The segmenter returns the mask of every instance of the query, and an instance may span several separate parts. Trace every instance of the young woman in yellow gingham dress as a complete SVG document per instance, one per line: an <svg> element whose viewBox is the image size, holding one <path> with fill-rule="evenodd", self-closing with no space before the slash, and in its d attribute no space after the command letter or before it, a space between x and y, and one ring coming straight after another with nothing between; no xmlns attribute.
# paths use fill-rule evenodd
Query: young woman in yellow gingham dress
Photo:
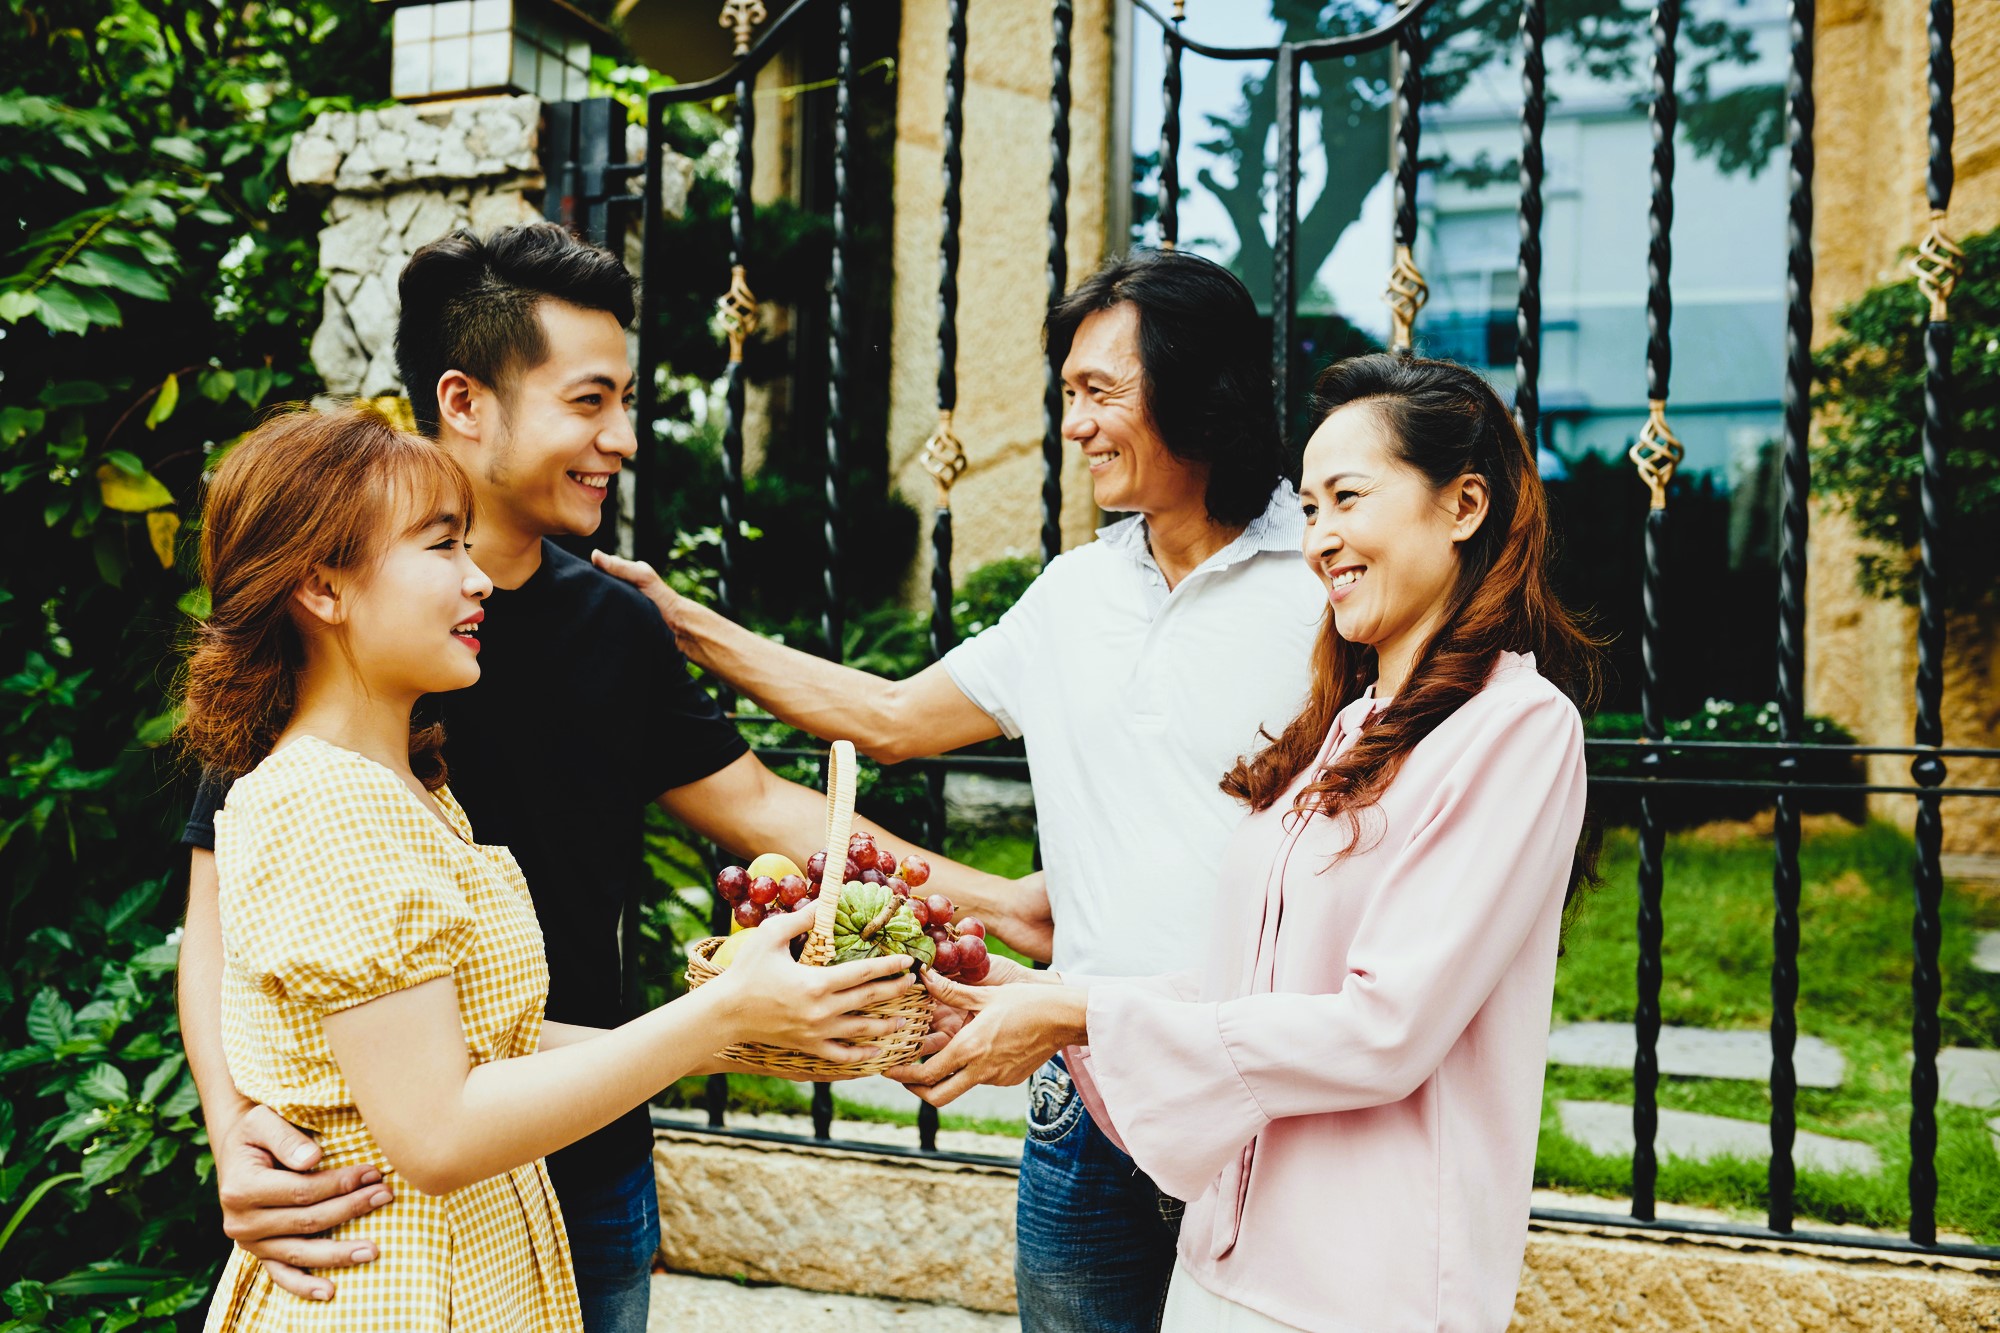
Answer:
<svg viewBox="0 0 2000 1333"><path fill-rule="evenodd" d="M325 1165L375 1168L394 1199L332 1236L360 1227L379 1257L347 1272L331 1298L308 1300L279 1287L246 1249L232 1253L208 1313L210 1333L535 1333L582 1330L563 1219L541 1156L599 1128L680 1076L723 1067L711 1053L745 1040L858 1059L852 1041L885 1034L895 1023L854 1014L908 986L901 958L809 969L792 962L787 943L810 926L810 911L772 920L747 939L725 976L614 1031L544 1022L547 976L541 931L521 871L505 848L480 846L445 785L436 730L411 730L417 698L476 681L479 604L493 586L467 556L471 486L439 447L361 411L279 417L233 448L210 483L201 549L212 604L189 657L182 721L190 751L233 785L215 823L224 959L222 1026L229 1071L239 1091L319 1137Z"/></svg>

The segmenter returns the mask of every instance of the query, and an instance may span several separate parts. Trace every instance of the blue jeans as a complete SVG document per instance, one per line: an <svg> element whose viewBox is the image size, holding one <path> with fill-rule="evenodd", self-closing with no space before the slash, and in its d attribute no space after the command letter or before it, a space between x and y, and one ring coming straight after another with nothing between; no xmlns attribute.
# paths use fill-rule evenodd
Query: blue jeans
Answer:
<svg viewBox="0 0 2000 1333"><path fill-rule="evenodd" d="M1179 1201L1165 1200L1149 1178L1093 1122L1058 1055L1031 1079L1027 1137L1023 1152L1017 1208L1017 1284L1022 1333L1156 1333L1174 1267Z"/></svg>
<svg viewBox="0 0 2000 1333"><path fill-rule="evenodd" d="M592 1189L560 1189L558 1193L571 1249L585 1333L645 1333L648 1318L651 1266L660 1243L657 1186L650 1158L621 1178Z"/></svg>

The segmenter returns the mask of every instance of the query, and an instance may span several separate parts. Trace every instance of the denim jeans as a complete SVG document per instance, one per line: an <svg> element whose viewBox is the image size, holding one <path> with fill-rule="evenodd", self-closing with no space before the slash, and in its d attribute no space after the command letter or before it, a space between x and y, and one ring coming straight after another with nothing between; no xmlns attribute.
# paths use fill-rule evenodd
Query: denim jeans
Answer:
<svg viewBox="0 0 2000 1333"><path fill-rule="evenodd" d="M1017 1286L1022 1333L1156 1333L1175 1262L1179 1202L1161 1196L1151 1180L1093 1122L1058 1055L1031 1079L1027 1137L1023 1152L1017 1209Z"/></svg>
<svg viewBox="0 0 2000 1333"><path fill-rule="evenodd" d="M660 1243L657 1189L652 1162L647 1159L623 1177L592 1189L559 1189L558 1194L571 1247L585 1333L645 1333L648 1318L651 1266Z"/></svg>

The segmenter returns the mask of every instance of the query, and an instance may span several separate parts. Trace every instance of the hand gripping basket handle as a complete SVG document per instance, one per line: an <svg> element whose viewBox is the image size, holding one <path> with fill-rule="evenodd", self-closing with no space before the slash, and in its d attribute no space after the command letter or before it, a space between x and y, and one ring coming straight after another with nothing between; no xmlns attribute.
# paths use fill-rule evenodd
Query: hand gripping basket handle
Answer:
<svg viewBox="0 0 2000 1333"><path fill-rule="evenodd" d="M844 884L854 807L857 760L853 744L846 740L833 741L827 764L827 806L825 860L814 923L801 959L811 965L824 965L832 961L834 927L840 891Z"/></svg>

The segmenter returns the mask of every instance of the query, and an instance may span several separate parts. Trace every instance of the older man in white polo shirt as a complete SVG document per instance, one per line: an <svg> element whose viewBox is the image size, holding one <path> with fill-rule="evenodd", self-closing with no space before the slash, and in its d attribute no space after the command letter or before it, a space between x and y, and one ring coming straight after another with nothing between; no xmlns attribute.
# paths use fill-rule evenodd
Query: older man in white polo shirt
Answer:
<svg viewBox="0 0 2000 1333"><path fill-rule="evenodd" d="M769 642L670 592L650 569L599 555L600 565L637 583L658 603L686 654L789 723L824 737L845 737L884 762L944 752L1001 734L1025 738L1046 871L1046 901L1017 888L1009 898L959 903L1016 948L1071 971L1101 976L1148 975L1196 967L1225 842L1242 813L1217 785L1236 759L1288 722L1306 699L1311 647L1326 601L1300 556L1302 520L1285 468L1272 400L1268 345L1248 290L1222 267L1181 252L1142 252L1112 261L1048 312L1048 351L1061 364L1066 404L1062 433L1086 455L1098 507L1131 514L1052 562L1002 620L908 681L887 681ZM1154 1330L1174 1263L1174 1229L1151 1182L1092 1123L1054 1050L1035 1033L980 1033L999 1061L1048 1060L1033 1077L1017 1219L1019 1303L1024 1330Z"/></svg>

